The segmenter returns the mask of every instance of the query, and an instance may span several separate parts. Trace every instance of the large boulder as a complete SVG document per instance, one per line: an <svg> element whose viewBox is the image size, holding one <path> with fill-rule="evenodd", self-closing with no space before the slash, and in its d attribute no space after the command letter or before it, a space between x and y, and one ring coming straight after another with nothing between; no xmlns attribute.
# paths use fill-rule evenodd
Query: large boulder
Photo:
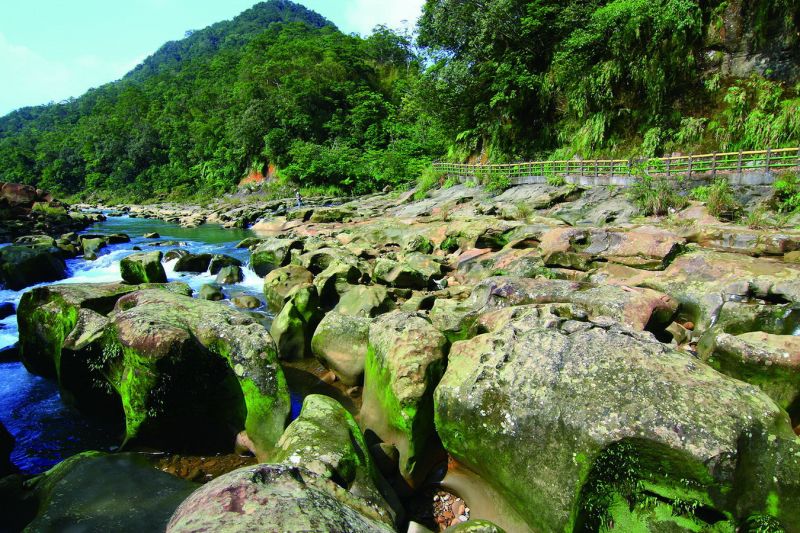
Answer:
<svg viewBox="0 0 800 533"><path fill-rule="evenodd" d="M305 398L300 415L290 424L277 444L275 452L269 457L271 462L302 467L318 475L332 480L355 496L365 500L380 517L383 522L396 522L396 497L378 471L363 435L352 415L336 400L323 395L310 395ZM392 505L383 494L388 495Z"/></svg>
<svg viewBox="0 0 800 533"><path fill-rule="evenodd" d="M230 256L222 254L216 254L211 257L208 270L212 274L218 274L224 267L242 267L242 261Z"/></svg>
<svg viewBox="0 0 800 533"><path fill-rule="evenodd" d="M4 199L11 207L22 206L30 207L37 199L36 189L30 185L15 183L3 183L0 186L0 198Z"/></svg>
<svg viewBox="0 0 800 533"><path fill-rule="evenodd" d="M347 385L351 386L360 384L363 378L365 361L367 350L370 319L362 316L354 316L331 311L321 320L314 333L311 343L311 348L314 354L324 365L330 369Z"/></svg>
<svg viewBox="0 0 800 533"><path fill-rule="evenodd" d="M92 309L75 302L77 291L104 293L101 287L84 286L72 292L51 287L27 293L20 304L20 331L25 337L21 344L22 358L28 368L56 376L64 396L83 409L91 409L98 405L116 406L125 420L126 441L135 438L150 443L196 449L223 448L231 446L237 433L245 429L258 454L263 454L270 450L282 432L289 409L289 399L284 376L278 364L274 343L262 325L250 317L225 305L198 299L161 289L143 289L120 296L113 288L106 288L106 299ZM117 298L112 310L106 309L112 298Z"/></svg>
<svg viewBox="0 0 800 533"><path fill-rule="evenodd" d="M163 531L172 514L182 501L196 489L197 485L163 472L152 466L141 455L126 453L108 455L98 452L86 452L67 459L47 472L28 481L21 496L33 499L37 507L36 514L25 531L107 531L124 532ZM20 509L19 502L6 502L7 506Z"/></svg>
<svg viewBox="0 0 800 533"><path fill-rule="evenodd" d="M401 475L413 486L419 482L425 473L425 457L436 438L433 423L432 399L434 390L446 366L447 339L421 315L395 311L380 316L373 321L369 330L369 345L366 358L361 421L362 427L375 433L380 439L397 447L400 460L399 467Z"/></svg>
<svg viewBox="0 0 800 533"><path fill-rule="evenodd" d="M694 358L656 341L650 334L603 320L591 321L560 305L534 305L493 311L507 316L502 320L483 319L488 332L452 345L447 369L435 392L436 429L445 447L454 459L478 476L534 531L596 530L611 523L628 531L688 529L701 530L723 525L731 530L756 515L771 515L789 530L800 528L800 518L794 511L800 504L800 440L794 435L786 413L755 387L720 374Z"/></svg>
<svg viewBox="0 0 800 533"><path fill-rule="evenodd" d="M238 283L244 279L244 275L240 266L232 265L228 265L220 268L216 275L215 281L219 284L226 285Z"/></svg>
<svg viewBox="0 0 800 533"><path fill-rule="evenodd" d="M259 244L251 251L250 262L249 266L256 274L262 277L266 276L270 271L288 264L291 258L291 252L294 250L303 250L303 242L297 239L285 238L277 238L269 237Z"/></svg>
<svg viewBox="0 0 800 533"><path fill-rule="evenodd" d="M571 268L581 270L589 270L594 261L601 260L643 269L656 270L663 269L681 250L686 240L671 232L663 229L651 227L641 227L626 231L613 231L602 229L590 229L567 227L558 227L548 231L541 236L540 250L545 259L545 265Z"/></svg>
<svg viewBox="0 0 800 533"><path fill-rule="evenodd" d="M101 249L106 247L108 243L104 236L83 236L80 240L84 258L87 260L96 260Z"/></svg>
<svg viewBox="0 0 800 533"><path fill-rule="evenodd" d="M194 254L189 253L180 257L179 257L174 267L174 271L177 272L203 273L207 271L214 256L208 253Z"/></svg>
<svg viewBox="0 0 800 533"><path fill-rule="evenodd" d="M132 284L153 283L167 283L167 277L161 262L163 255L161 251L141 253L133 254L122 259L120 263L121 276L124 281Z"/></svg>
<svg viewBox="0 0 800 533"><path fill-rule="evenodd" d="M269 308L275 313L279 313L286 302L286 298L296 286L312 283L314 277L312 273L304 267L297 265L286 265L288 266L274 269L267 274L264 280L264 285L263 292Z"/></svg>
<svg viewBox="0 0 800 533"><path fill-rule="evenodd" d="M385 520L364 500L355 496L333 481L303 468L287 465L262 464L239 469L214 479L196 491L177 508L167 527L167 533L207 531L310 531L324 533L350 532L355 533L387 533L395 531L391 521Z"/></svg>
<svg viewBox="0 0 800 533"><path fill-rule="evenodd" d="M321 318L319 299L315 285L305 284L294 287L286 298L286 303L273 321L270 332L277 345L279 357L284 360L293 360L302 359L311 355L311 340L316 327Z"/></svg>
<svg viewBox="0 0 800 533"><path fill-rule="evenodd" d="M395 303L390 296L386 287L379 285L349 285L340 298L334 310L339 313L354 316L373 317L395 309Z"/></svg>
<svg viewBox="0 0 800 533"><path fill-rule="evenodd" d="M587 310L591 316L606 316L627 324L638 330L643 330L649 326L668 325L678 306L678 302L665 294L650 289L608 285L595 286L591 284L564 280L519 278L506 276L487 278L475 287L470 297L473 309L477 312L517 305L553 303L570 303L578 305Z"/></svg>
<svg viewBox="0 0 800 533"><path fill-rule="evenodd" d="M62 260L48 250L13 245L0 248L0 282L9 289L16 291L35 284L60 280L66 277L66 265Z"/></svg>

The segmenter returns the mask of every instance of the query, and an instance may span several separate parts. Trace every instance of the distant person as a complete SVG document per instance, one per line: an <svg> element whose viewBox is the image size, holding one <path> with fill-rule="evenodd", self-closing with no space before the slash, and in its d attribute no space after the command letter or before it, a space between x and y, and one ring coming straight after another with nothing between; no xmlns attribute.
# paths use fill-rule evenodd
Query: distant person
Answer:
<svg viewBox="0 0 800 533"><path fill-rule="evenodd" d="M296 207L301 207L302 205L302 197L298 189L295 190Z"/></svg>

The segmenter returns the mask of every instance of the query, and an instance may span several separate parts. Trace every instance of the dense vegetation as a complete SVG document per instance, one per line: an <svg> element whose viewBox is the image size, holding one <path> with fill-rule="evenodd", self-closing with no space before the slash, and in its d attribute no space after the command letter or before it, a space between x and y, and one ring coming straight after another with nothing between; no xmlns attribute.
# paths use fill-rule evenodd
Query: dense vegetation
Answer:
<svg viewBox="0 0 800 533"><path fill-rule="evenodd" d="M260 3L236 18L187 35L187 39L167 44L123 79L63 103L22 109L0 119L0 180L35 184L65 194L92 193L134 200L216 194L231 188L250 172L271 173L304 186L333 186L356 193L401 184L417 177L434 157L481 158L497 162L538 157L651 156L673 151L717 150L787 146L800 143L800 3L787 0L428 0L418 24L418 41L379 26L368 38L344 35L322 17L286 0ZM772 62L758 74L743 76L728 64L734 57L757 56Z"/></svg>

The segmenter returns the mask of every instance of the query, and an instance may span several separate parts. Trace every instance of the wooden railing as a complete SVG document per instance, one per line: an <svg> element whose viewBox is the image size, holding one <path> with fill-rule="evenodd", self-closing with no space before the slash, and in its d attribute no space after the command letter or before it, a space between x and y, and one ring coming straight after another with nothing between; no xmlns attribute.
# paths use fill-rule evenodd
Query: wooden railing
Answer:
<svg viewBox="0 0 800 533"><path fill-rule="evenodd" d="M687 177L737 173L778 171L800 168L800 148L782 148L756 151L744 151L668 157L638 160L578 160L544 161L483 165L434 162L434 169L445 174L462 177L474 177L479 179L491 175L513 178L563 176L597 177L630 176L642 173L671 177L683 176Z"/></svg>

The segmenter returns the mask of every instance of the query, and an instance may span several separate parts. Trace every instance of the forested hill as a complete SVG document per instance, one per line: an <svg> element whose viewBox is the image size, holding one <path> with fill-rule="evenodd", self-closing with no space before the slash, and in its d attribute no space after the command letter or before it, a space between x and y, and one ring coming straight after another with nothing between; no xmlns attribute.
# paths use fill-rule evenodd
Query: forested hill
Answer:
<svg viewBox="0 0 800 533"><path fill-rule="evenodd" d="M426 0L416 40L379 26L368 38L345 35L319 15L287 0L274 0L258 4L234 19L188 34L184 40L168 43L125 77L65 103L22 109L0 119L0 180L29 183L61 193L103 194L133 201L217 194L230 189L250 172L275 173L282 179L309 186L335 186L356 193L414 180L433 158L502 162L534 158L652 157L666 153L795 146L800 144L800 1L788 0Z"/></svg>
<svg viewBox="0 0 800 533"><path fill-rule="evenodd" d="M284 177L305 183L337 185L361 192L416 175L429 160L428 154L442 151L444 145L428 133L421 138L404 126L412 121L400 116L402 96L421 71L408 39L380 27L368 39L345 35L323 17L287 0L273 0L255 5L232 20L190 33L184 40L168 43L119 81L91 90L77 99L58 104L21 109L0 119L0 181L29 183L64 194L80 192L106 193L120 199L182 198L200 192L210 196L229 189L251 170L266 172L269 166L280 168ZM411 115L415 124L421 120L419 112Z"/></svg>

